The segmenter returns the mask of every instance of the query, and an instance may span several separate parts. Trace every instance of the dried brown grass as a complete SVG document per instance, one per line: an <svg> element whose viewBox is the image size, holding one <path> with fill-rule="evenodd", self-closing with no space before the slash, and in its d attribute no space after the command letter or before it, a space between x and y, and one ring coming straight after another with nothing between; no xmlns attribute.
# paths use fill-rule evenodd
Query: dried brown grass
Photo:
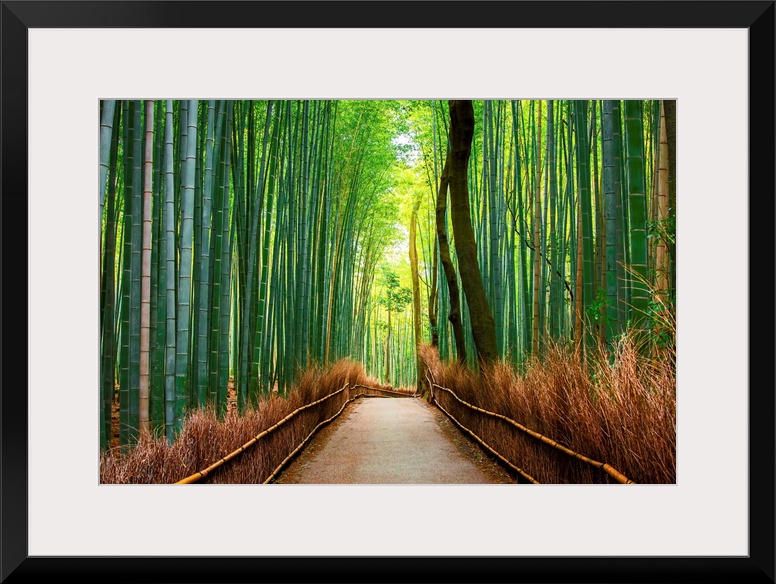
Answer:
<svg viewBox="0 0 776 584"><path fill-rule="evenodd" d="M348 399L359 393L380 394L362 389L354 390L352 386L358 384L375 387L384 387L380 382L367 376L359 363L347 359L336 362L327 369L315 364L302 373L286 397L273 394L261 400L257 407L247 409L242 417L233 411L220 421L212 407L192 411L186 419L179 435L171 445L163 438L143 435L129 451L114 449L100 454L100 483L105 484L171 484L202 470L234 451L302 406L312 403L336 391L349 382L349 389L301 412L240 455L212 471L199 483L242 484L262 484L277 467L313 430L316 426L339 411Z"/></svg>
<svg viewBox="0 0 776 584"><path fill-rule="evenodd" d="M627 335L617 344L613 356L603 349L588 357L586 364L570 347L554 344L547 346L541 359L533 358L528 361L522 376L511 366L501 362L479 375L456 363L442 363L435 348L425 344L421 349L422 360L435 383L453 390L459 398L480 408L503 415L594 460L611 465L633 481L642 484L675 483L676 425L676 382L673 349L653 350L648 358L638 350L632 337ZM475 411L461 404L446 392L436 389L434 395L440 405L502 455L542 483L607 483L615 481L602 470L573 458L521 431L504 421Z"/></svg>

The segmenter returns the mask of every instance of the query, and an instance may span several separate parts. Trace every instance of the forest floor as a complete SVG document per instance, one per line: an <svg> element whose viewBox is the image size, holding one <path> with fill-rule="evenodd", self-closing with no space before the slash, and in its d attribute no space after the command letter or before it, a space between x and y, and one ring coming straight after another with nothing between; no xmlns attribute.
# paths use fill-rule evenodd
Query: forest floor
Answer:
<svg viewBox="0 0 776 584"><path fill-rule="evenodd" d="M282 484L515 484L515 479L458 430L439 409L418 398L366 398L349 406L344 414L321 430L275 482Z"/></svg>
<svg viewBox="0 0 776 584"><path fill-rule="evenodd" d="M376 484L515 484L515 479L499 464L459 430L439 409L418 398L367 398L350 405L341 416L320 430L309 444L274 481L279 484ZM117 384L112 407L111 449L119 448L119 401ZM229 413L236 411L236 394L233 378L229 379L227 409Z"/></svg>

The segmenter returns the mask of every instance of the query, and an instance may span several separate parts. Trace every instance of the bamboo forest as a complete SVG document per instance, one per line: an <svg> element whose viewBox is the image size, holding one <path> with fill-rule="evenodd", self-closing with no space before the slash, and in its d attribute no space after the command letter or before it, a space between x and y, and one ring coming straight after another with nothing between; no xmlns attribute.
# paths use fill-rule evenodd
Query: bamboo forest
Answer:
<svg viewBox="0 0 776 584"><path fill-rule="evenodd" d="M506 483L676 483L675 100L629 100L101 100L99 116L100 347L99 448L101 483L281 483L310 441L326 435L329 446L363 407L418 407L451 435L455 452L479 452ZM347 452L342 451L335 482L486 482L470 475L453 479L421 475L347 479ZM400 413L395 429L384 430L407 451L416 447L439 464L447 464L427 440L403 429L414 414ZM353 430L351 444L364 456L368 435Z"/></svg>

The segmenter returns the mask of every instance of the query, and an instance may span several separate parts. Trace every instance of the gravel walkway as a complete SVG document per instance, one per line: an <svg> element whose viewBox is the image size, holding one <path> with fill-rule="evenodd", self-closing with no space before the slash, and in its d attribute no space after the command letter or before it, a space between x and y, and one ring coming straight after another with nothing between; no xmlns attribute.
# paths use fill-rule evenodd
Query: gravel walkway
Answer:
<svg viewBox="0 0 776 584"><path fill-rule="evenodd" d="M446 484L516 483L501 467L487 456L482 450L461 433L439 409L418 398L363 398L351 404L339 418L320 431L303 451L275 481L280 484Z"/></svg>

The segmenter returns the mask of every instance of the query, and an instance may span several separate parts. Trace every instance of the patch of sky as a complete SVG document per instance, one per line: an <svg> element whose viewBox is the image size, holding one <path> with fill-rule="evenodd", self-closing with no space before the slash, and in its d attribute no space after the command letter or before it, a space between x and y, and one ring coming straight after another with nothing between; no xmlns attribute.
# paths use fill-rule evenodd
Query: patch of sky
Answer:
<svg viewBox="0 0 776 584"><path fill-rule="evenodd" d="M396 150L397 158L412 166L416 164L420 157L420 148L409 133L400 133L392 139L392 143Z"/></svg>

